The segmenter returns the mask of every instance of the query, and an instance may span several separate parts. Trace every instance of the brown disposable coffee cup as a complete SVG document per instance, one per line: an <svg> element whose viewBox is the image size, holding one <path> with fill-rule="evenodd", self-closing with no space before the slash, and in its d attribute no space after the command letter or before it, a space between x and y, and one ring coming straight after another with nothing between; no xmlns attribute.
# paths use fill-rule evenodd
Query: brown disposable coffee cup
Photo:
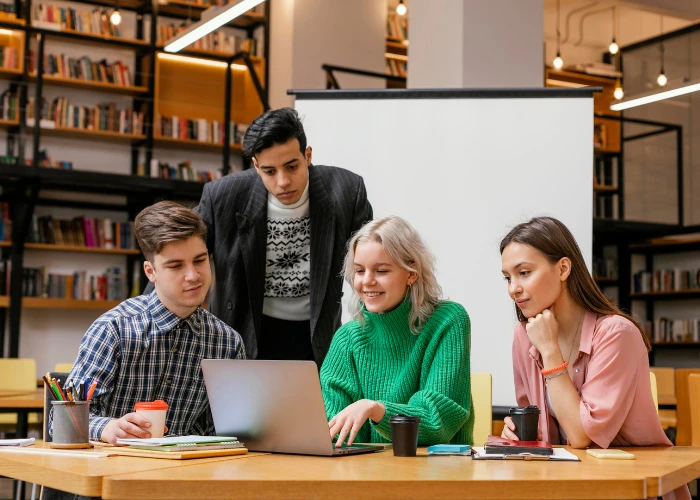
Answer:
<svg viewBox="0 0 700 500"><path fill-rule="evenodd" d="M407 457L415 457L416 455L418 440L418 433L420 418L411 416L401 415L394 415L389 420L391 425L392 443L394 456Z"/></svg>
<svg viewBox="0 0 700 500"><path fill-rule="evenodd" d="M540 412L540 409L536 405L532 405L525 407L514 407L510 409L510 415L516 428L515 431L516 436L522 441L536 441L537 439L538 424Z"/></svg>

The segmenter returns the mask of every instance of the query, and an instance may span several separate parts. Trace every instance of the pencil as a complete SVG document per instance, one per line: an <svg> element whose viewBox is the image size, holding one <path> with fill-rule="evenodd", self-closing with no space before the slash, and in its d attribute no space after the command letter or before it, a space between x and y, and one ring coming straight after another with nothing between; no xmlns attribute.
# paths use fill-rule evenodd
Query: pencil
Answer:
<svg viewBox="0 0 700 500"><path fill-rule="evenodd" d="M96 381L95 379L92 383L88 392L87 399L87 401L90 401L92 398L94 392L98 383L97 379Z"/></svg>

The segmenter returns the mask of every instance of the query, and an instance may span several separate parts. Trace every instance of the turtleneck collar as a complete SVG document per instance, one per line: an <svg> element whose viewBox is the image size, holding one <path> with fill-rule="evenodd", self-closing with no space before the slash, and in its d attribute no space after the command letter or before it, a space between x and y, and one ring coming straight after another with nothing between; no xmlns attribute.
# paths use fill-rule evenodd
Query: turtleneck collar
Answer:
<svg viewBox="0 0 700 500"><path fill-rule="evenodd" d="M392 311L384 313L376 313L370 312L363 306L362 311L367 322L376 328L383 329L389 329L392 331L406 331L410 333L409 323L409 319L412 303L409 293L404 299L401 304Z"/></svg>
<svg viewBox="0 0 700 500"><path fill-rule="evenodd" d="M295 203L290 205L286 205L279 201L272 193L268 193L268 201L280 209L289 210L295 209L305 204L309 199L309 183L307 180L307 184L304 190L300 199Z"/></svg>

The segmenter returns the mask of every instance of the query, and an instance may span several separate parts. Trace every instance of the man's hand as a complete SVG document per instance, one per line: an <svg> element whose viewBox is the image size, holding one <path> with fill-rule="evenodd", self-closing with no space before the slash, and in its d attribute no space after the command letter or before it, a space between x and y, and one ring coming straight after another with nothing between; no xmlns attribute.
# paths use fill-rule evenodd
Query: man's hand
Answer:
<svg viewBox="0 0 700 500"><path fill-rule="evenodd" d="M147 430L151 425L150 421L136 412L131 412L118 419L112 419L103 429L101 436L101 441L117 446L117 439L151 438L151 433ZM168 431L166 426L163 433Z"/></svg>
<svg viewBox="0 0 700 500"><path fill-rule="evenodd" d="M336 444L336 448L340 448L347 437L347 445L351 446L359 430L366 421L370 418L375 422L380 422L384 417L386 410L382 404L368 399L363 399L349 405L339 413L332 418L329 425L331 440L337 434L339 434Z"/></svg>

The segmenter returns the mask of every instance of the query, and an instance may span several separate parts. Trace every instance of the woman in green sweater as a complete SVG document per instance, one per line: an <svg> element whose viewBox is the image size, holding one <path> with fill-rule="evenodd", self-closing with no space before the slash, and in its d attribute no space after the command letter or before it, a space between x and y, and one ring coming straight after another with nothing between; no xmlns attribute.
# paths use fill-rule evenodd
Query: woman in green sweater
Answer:
<svg viewBox="0 0 700 500"><path fill-rule="evenodd" d="M354 319L341 327L335 334L320 374L331 438L337 436L336 447L345 442L391 442L390 416L401 414L420 417L418 441L421 446L442 443L472 444L473 416L470 385L470 321L465 309L457 303L440 300L442 292L435 277L434 259L413 227L400 217L389 217L368 222L349 242L344 269L345 278L354 290L350 303Z"/></svg>

